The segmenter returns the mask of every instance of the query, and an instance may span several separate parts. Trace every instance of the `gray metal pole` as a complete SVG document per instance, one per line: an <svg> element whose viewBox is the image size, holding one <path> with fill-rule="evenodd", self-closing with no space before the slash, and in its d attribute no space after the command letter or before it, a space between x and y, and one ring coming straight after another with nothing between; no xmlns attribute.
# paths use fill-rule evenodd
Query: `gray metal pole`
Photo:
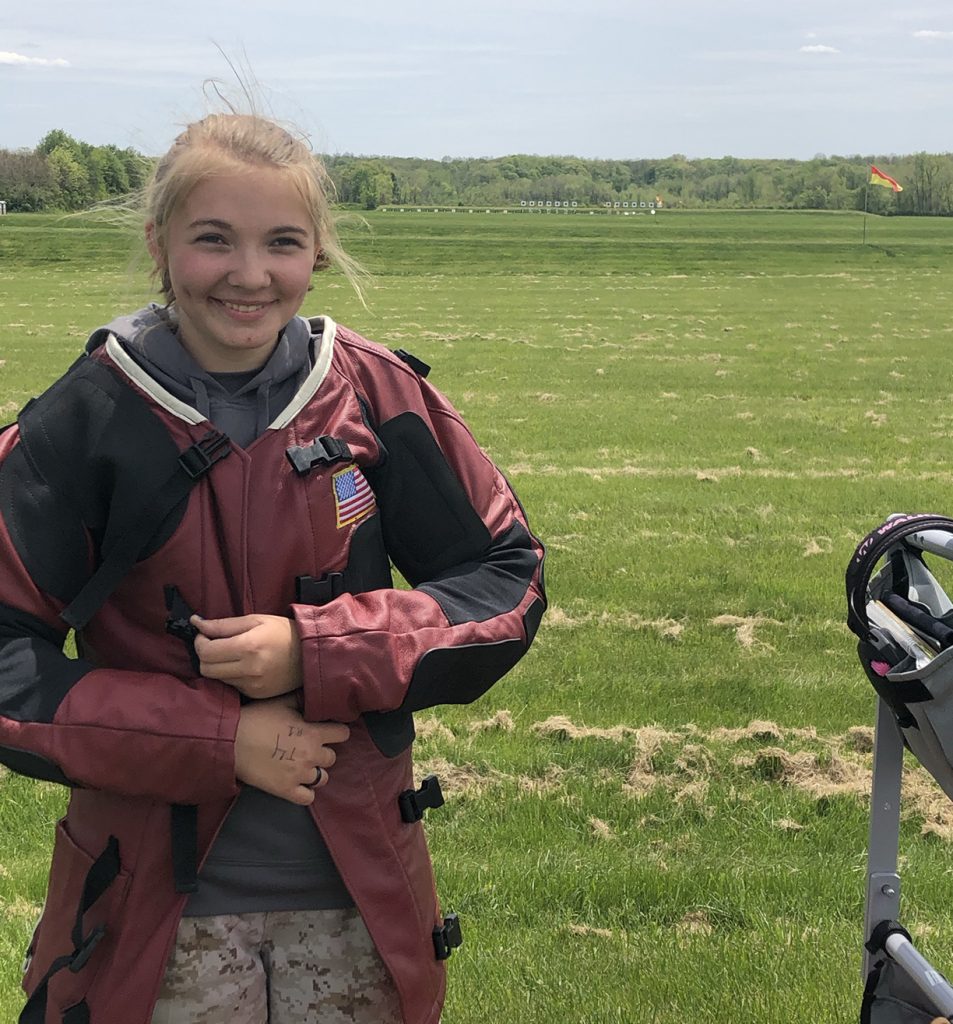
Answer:
<svg viewBox="0 0 953 1024"><path fill-rule="evenodd" d="M863 223L863 245L866 245L867 229L868 191L869 193L869 171L867 177L867 182L865 185L865 199Z"/></svg>
<svg viewBox="0 0 953 1024"><path fill-rule="evenodd" d="M900 894L900 879L897 869L900 816L900 803L904 749L900 732L892 713L884 701L878 698L875 729L868 854L868 867L864 930L864 942L868 941L875 926L883 920L899 920ZM872 964L871 954L864 948L862 976L865 979Z"/></svg>
<svg viewBox="0 0 953 1024"><path fill-rule="evenodd" d="M904 748L899 728L891 711L884 701L878 699L874 741L864 938L866 944L877 925L884 921L899 921L900 879L897 869L899 841L900 807ZM904 935L893 932L885 941L883 951L872 954L864 947L863 976L865 980L872 964L886 955L899 966L911 981L936 1008L937 1012L949 1017L953 1012L953 986L924 958Z"/></svg>

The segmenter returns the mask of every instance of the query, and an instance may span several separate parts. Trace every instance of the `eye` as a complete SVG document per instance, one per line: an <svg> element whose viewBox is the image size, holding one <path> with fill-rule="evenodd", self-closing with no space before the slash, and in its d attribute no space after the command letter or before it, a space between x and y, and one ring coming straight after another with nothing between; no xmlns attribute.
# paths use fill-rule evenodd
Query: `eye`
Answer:
<svg viewBox="0 0 953 1024"><path fill-rule="evenodd" d="M199 236L195 239L195 243L214 245L222 245L226 244L224 237L220 234L214 233L207 233Z"/></svg>
<svg viewBox="0 0 953 1024"><path fill-rule="evenodd" d="M278 236L273 240L272 244L279 248L293 247L296 248L304 248L301 240L294 236Z"/></svg>

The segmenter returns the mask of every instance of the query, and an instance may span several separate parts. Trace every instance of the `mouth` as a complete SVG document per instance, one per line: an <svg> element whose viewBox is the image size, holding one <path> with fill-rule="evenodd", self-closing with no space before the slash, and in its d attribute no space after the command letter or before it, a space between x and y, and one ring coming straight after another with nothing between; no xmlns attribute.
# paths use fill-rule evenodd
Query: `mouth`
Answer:
<svg viewBox="0 0 953 1024"><path fill-rule="evenodd" d="M232 313L240 315L254 315L269 307L272 302L242 303L220 299L212 297L212 301Z"/></svg>

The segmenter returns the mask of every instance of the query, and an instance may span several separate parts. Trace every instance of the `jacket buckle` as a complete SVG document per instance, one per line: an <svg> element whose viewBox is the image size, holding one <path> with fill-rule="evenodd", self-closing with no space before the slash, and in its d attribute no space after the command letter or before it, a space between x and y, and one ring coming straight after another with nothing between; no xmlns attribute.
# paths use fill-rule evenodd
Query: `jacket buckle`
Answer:
<svg viewBox="0 0 953 1024"><path fill-rule="evenodd" d="M325 435L314 440L310 445L302 446L295 445L286 449L286 456L298 474L303 475L307 473L317 465L324 463L330 464L341 461L348 461L352 460L352 454L346 442L330 436Z"/></svg>
<svg viewBox="0 0 953 1024"><path fill-rule="evenodd" d="M190 619L194 613L192 609L184 599L176 586L172 585L165 585L164 590L166 608L169 614L166 619L165 626L166 633L180 640L184 643L196 675L200 675L200 662L194 647L194 642L200 631L191 623Z"/></svg>
<svg viewBox="0 0 953 1024"><path fill-rule="evenodd" d="M461 946L463 942L459 919L457 913L452 913L444 917L442 927L435 927L433 931L433 939L436 957L437 961L449 959L453 949Z"/></svg>
<svg viewBox="0 0 953 1024"><path fill-rule="evenodd" d="M297 576L295 582L296 604L323 605L340 596L347 591L346 581L344 573L339 572L325 573L320 579L305 575Z"/></svg>
<svg viewBox="0 0 953 1024"><path fill-rule="evenodd" d="M439 808L445 802L437 776L432 774L424 778L420 787L416 791L409 789L402 792L398 798L398 803L402 820L406 823L413 823L422 819L425 811L429 808Z"/></svg>
<svg viewBox="0 0 953 1024"><path fill-rule="evenodd" d="M181 466L188 476L194 480L200 478L218 461L229 453L231 449L230 441L227 435L216 431L209 431L202 439L180 453L178 460Z"/></svg>

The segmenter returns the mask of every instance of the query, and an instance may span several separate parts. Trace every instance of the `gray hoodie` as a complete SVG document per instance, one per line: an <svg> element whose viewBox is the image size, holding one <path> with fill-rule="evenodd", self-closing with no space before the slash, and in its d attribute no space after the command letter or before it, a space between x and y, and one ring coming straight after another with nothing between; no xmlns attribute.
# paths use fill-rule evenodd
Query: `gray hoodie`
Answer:
<svg viewBox="0 0 953 1024"><path fill-rule="evenodd" d="M313 340L320 346L320 338L312 339L308 320L296 316L284 328L272 353L263 366L246 374L212 374L202 368L178 341L175 308L153 304L134 313L117 318L94 336L90 344L96 344L105 330L115 334L135 361L155 380L176 397L195 408L240 446L245 447L261 434L296 393L313 365Z"/></svg>

